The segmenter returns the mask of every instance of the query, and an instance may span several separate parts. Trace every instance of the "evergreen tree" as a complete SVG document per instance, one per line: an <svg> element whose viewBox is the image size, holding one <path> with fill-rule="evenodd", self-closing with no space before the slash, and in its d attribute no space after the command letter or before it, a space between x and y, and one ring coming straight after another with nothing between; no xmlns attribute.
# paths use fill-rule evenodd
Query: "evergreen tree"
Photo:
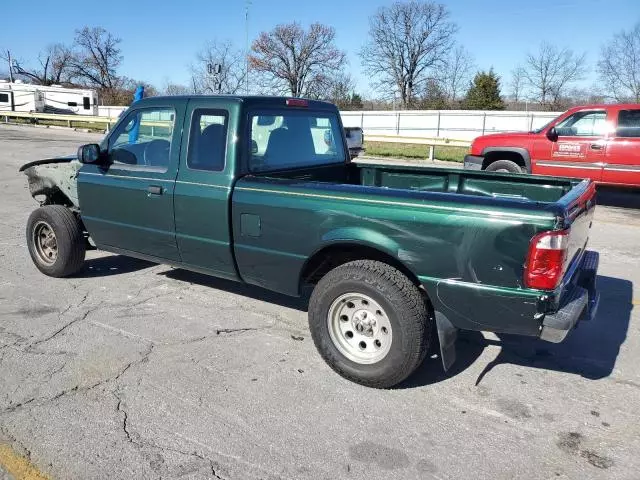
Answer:
<svg viewBox="0 0 640 480"><path fill-rule="evenodd" d="M451 108L446 94L440 83L430 78L427 83L425 93L418 103L418 107L421 109L434 110L442 110Z"/></svg>
<svg viewBox="0 0 640 480"><path fill-rule="evenodd" d="M467 109L482 110L503 110L505 106L500 94L500 80L498 76L492 68L487 72L481 71L476 74L472 83L466 95L464 106Z"/></svg>

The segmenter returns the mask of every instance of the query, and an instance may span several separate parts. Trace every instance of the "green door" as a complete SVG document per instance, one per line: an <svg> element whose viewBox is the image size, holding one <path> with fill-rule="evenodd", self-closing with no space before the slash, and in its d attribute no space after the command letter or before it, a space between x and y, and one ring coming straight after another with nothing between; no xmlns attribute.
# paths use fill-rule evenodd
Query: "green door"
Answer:
<svg viewBox="0 0 640 480"><path fill-rule="evenodd" d="M181 126L184 115L184 106L176 105L168 106L145 101L143 106L131 108L124 119L118 123L103 143L102 149L107 151L108 161L106 165L84 165L79 172L78 189L82 218L92 238L98 247L107 250L129 252L174 261L180 261L175 235L173 207L175 183L180 151Z"/></svg>
<svg viewBox="0 0 640 480"><path fill-rule="evenodd" d="M235 137L239 115L239 104L231 102L227 99L196 99L189 100L185 120L185 135L182 144L181 162L175 188L175 212L176 238L182 262L197 270L201 270L224 278L238 279L232 252L232 233L230 229L230 212L231 190L234 177L236 146Z"/></svg>

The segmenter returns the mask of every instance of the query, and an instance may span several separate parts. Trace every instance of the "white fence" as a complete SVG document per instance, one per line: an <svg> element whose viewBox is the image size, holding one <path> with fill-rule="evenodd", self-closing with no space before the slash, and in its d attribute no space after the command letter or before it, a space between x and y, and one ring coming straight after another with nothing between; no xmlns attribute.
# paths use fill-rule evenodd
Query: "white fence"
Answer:
<svg viewBox="0 0 640 480"><path fill-rule="evenodd" d="M121 113L129 107L123 106L98 106L98 116L103 117L118 118Z"/></svg>
<svg viewBox="0 0 640 480"><path fill-rule="evenodd" d="M470 141L482 134L507 132L528 131L541 127L559 115L559 112L488 111L444 110L440 111L430 110L412 111L342 111L341 115L344 126L349 127L361 127L366 136L393 136L435 138L444 138Z"/></svg>
<svg viewBox="0 0 640 480"><path fill-rule="evenodd" d="M470 141L478 136L489 133L528 131L541 127L559 115L560 112L491 111L446 110L412 110L408 111L342 111L341 115L344 126L349 127L361 127L366 136L390 137L395 136L432 139L437 138ZM128 107L119 106L98 106L99 116L116 118Z"/></svg>

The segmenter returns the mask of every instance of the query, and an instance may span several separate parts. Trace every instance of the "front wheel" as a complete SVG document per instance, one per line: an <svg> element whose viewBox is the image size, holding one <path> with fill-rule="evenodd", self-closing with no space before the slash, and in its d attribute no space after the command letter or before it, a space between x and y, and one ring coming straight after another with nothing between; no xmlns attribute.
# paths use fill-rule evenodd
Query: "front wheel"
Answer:
<svg viewBox="0 0 640 480"><path fill-rule="evenodd" d="M523 173L523 169L519 165L514 162L510 160L498 160L487 166L486 171L490 171L504 173Z"/></svg>
<svg viewBox="0 0 640 480"><path fill-rule="evenodd" d="M77 273L83 266L86 250L86 243L81 225L76 216L66 207L59 205L48 205L34 210L28 219L26 231L27 243L30 255L37 268L44 274L54 277L65 277Z"/></svg>
<svg viewBox="0 0 640 480"><path fill-rule="evenodd" d="M319 352L332 369L345 378L366 386L378 388L389 388L406 379L422 362L428 350L432 333L432 325L425 301L417 287L400 271L382 262L367 260L360 260L347 263L336 268L323 277L313 291L309 306L309 320L312 337Z"/></svg>

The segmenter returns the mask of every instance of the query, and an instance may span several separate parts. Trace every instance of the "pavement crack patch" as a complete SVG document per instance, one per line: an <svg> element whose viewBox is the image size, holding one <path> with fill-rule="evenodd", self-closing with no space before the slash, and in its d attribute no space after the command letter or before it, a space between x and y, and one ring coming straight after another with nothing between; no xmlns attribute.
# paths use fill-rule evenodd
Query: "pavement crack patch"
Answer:
<svg viewBox="0 0 640 480"><path fill-rule="evenodd" d="M4 409L4 413L9 413L28 405L36 400L35 396L30 398L28 399L15 404L12 404Z"/></svg>
<svg viewBox="0 0 640 480"><path fill-rule="evenodd" d="M53 333L46 337L31 343L29 349L40 344L45 343L51 340L64 332L75 324L84 320L93 312L102 307L102 304L99 304L94 307L87 310L81 315L66 323ZM63 316L73 308L79 308L86 300L88 296L87 292L78 303L70 306L58 314L58 319L61 320Z"/></svg>
<svg viewBox="0 0 640 480"><path fill-rule="evenodd" d="M129 430L128 425L128 414L127 410L122 406L123 402L121 398L114 392L113 393L117 400L116 410L121 413L122 413L123 417L122 424L122 429L126 437L128 442L141 447L141 444L133 439Z"/></svg>
<svg viewBox="0 0 640 480"><path fill-rule="evenodd" d="M254 331L261 330L260 328L253 327L249 327L247 328L226 328L216 329L216 335L230 334L241 333L250 331Z"/></svg>
<svg viewBox="0 0 640 480"><path fill-rule="evenodd" d="M216 466L214 462L210 460L210 464L211 472L213 476L213 478L220 480L226 480L225 478L219 475L216 471Z"/></svg>
<svg viewBox="0 0 640 480"><path fill-rule="evenodd" d="M12 413L28 406L41 406L48 403L54 402L66 396L79 393L86 393L109 383L116 381L130 369L135 364L144 362L153 349L149 349L140 360L130 362L119 371L115 375L86 386L76 385L70 388L61 391L50 397L33 397L19 403L7 407L0 412L0 414Z"/></svg>
<svg viewBox="0 0 640 480"><path fill-rule="evenodd" d="M127 441L139 449L146 448L159 450L162 452L171 452L198 459L207 463L214 478L220 480L227 480L217 473L218 466L214 461L195 451L186 451L178 448L160 445L149 440L143 439L137 434L131 431L129 416L125 401L121 397L119 392L113 391L112 394L117 399L116 411L122 414L122 430Z"/></svg>

